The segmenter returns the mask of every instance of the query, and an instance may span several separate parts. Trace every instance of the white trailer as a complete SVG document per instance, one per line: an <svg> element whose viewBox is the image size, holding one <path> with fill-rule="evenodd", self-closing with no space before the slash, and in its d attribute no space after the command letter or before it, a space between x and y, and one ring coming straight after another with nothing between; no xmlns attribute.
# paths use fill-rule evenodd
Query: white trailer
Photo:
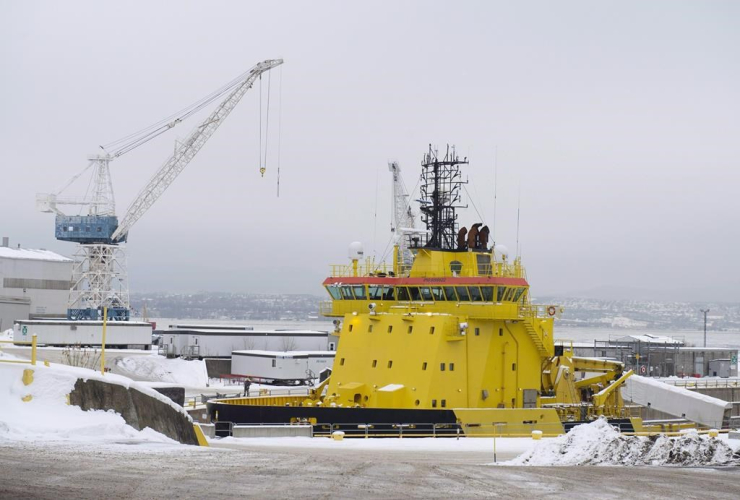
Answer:
<svg viewBox="0 0 740 500"><path fill-rule="evenodd" d="M327 331L305 330L271 329L248 330L244 328L197 327L199 328L183 328L166 330L161 332L160 353L172 357L180 356L198 358L230 358L233 351L252 350L275 351L332 351L336 349L337 337Z"/></svg>
<svg viewBox="0 0 740 500"><path fill-rule="evenodd" d="M96 347L102 345L102 337L103 325L102 321L39 320L21 320L14 323L13 341L31 341L33 333L37 335L37 343L49 346L66 346L75 345ZM106 326L106 346L113 347L150 349L152 341L152 324L147 322L115 322L109 321Z"/></svg>
<svg viewBox="0 0 740 500"><path fill-rule="evenodd" d="M326 368L332 368L335 353L328 351L293 351L283 352L252 350L232 351L231 374L259 381L289 385L301 383L307 379L318 378L320 372Z"/></svg>

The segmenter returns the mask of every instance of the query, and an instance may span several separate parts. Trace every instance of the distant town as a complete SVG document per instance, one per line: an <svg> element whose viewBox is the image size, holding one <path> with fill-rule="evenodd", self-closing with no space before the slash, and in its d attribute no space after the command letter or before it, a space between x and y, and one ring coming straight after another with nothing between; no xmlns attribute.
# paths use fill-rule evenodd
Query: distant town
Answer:
<svg viewBox="0 0 740 500"><path fill-rule="evenodd" d="M703 316L699 309L709 309L707 328L714 331L740 331L740 303L709 303L608 300L553 297L538 297L536 303L557 304L565 308L559 323L564 326L583 327L606 327L613 328L675 330L698 329L703 328ZM163 293L139 293L131 295L131 302L138 316L144 315L144 304L148 317L208 320L235 320L303 321L320 318L319 303L328 299L314 295L274 294L276 295L209 292L200 292L189 294Z"/></svg>

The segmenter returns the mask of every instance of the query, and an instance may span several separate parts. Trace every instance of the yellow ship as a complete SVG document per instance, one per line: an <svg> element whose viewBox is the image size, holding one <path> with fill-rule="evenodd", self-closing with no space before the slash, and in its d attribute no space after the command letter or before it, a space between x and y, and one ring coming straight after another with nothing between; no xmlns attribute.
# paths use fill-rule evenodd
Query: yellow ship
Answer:
<svg viewBox="0 0 740 500"><path fill-rule="evenodd" d="M431 148L423 158L420 184L422 220L427 228L407 233L410 260L396 244L392 265L378 265L362 258L361 249L351 247L351 265L332 266L331 276L322 283L331 297L331 305L321 312L335 319L339 339L332 375L305 397L254 397L212 401L208 405L212 419L221 423L312 423L316 432L339 430L352 434L379 434L401 432L405 435L490 434L522 435L538 429L545 434L560 434L575 425L604 416L625 431L641 431L641 420L626 415L619 388L632 372L624 372L622 363L573 356L569 346L554 342L553 323L562 310L556 305L532 304L526 274L519 257L510 262L507 255L488 244L489 230L481 224L473 224L469 230L458 227L457 212L462 182L461 166L468 164L449 149L442 159Z"/></svg>

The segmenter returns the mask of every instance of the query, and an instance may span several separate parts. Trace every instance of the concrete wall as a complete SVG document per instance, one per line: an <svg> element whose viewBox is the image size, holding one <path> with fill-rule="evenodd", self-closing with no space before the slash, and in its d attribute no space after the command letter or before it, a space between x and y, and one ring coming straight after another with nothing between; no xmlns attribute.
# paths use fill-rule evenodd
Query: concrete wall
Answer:
<svg viewBox="0 0 740 500"><path fill-rule="evenodd" d="M231 359L211 358L206 358L205 360L208 376L210 378L216 378L221 377L225 375L231 374Z"/></svg>
<svg viewBox="0 0 740 500"><path fill-rule="evenodd" d="M127 423L139 431L148 427L184 444L199 445L191 420L168 404L138 391L118 385L96 380L86 380L78 379L70 396L70 404L78 406L84 410L113 410L121 415Z"/></svg>

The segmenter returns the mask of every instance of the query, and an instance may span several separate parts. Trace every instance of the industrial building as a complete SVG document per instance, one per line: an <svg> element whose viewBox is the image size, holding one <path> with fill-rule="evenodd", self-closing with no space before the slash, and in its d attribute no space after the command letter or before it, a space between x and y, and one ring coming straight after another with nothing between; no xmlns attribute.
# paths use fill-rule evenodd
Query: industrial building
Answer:
<svg viewBox="0 0 740 500"><path fill-rule="evenodd" d="M335 352L331 351L293 351L283 352L252 350L244 350L232 352L231 375L247 378L253 381L263 381L267 383L290 384L309 379L316 379L323 370L332 368Z"/></svg>
<svg viewBox="0 0 740 500"><path fill-rule="evenodd" d="M65 317L72 275L73 260L47 250L21 248L19 244L14 248L9 247L9 238L4 237L0 249L0 330L12 329L14 320L26 320L33 318Z"/></svg>
<svg viewBox="0 0 740 500"><path fill-rule="evenodd" d="M335 334L325 331L289 329L254 329L250 327L209 325L171 325L169 330L155 332L161 335L158 352L169 357L208 358L231 358L233 351L255 350L284 352L289 351L335 351L338 339Z"/></svg>
<svg viewBox="0 0 740 500"><path fill-rule="evenodd" d="M576 356L598 357L617 360L625 364L626 369L630 369L640 375L650 377L733 377L738 375L737 362L738 350L730 348L686 347L683 340L672 337L647 334L643 335L629 335L607 340L595 340L593 344L587 343L573 344Z"/></svg>

